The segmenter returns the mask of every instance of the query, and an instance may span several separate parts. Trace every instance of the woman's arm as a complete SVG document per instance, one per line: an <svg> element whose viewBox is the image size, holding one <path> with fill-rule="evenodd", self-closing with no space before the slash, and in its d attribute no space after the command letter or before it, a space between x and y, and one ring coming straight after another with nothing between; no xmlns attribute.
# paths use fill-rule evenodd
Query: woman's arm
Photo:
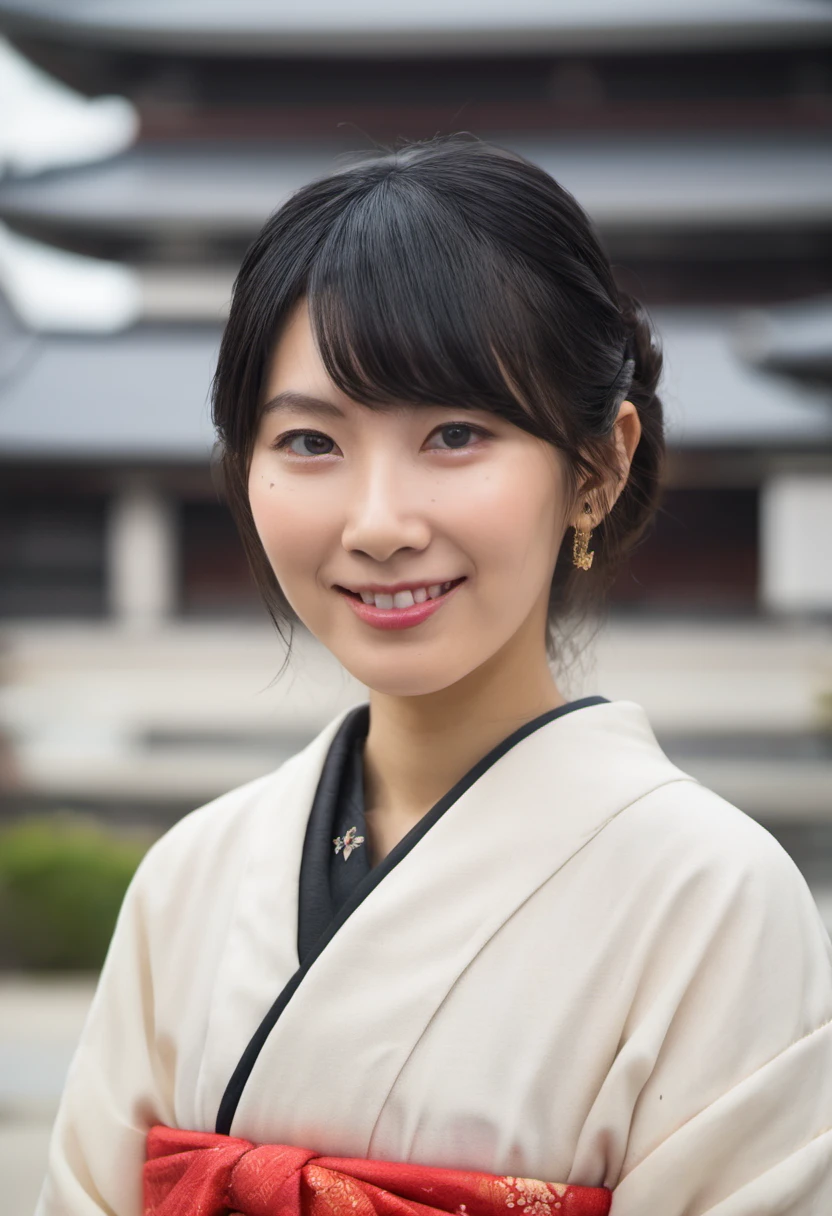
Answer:
<svg viewBox="0 0 832 1216"><path fill-rule="evenodd" d="M615 1067L640 1087L632 1115L624 1165L614 1193L611 1216L641 1216L647 1212L670 1216L821 1216L832 1213L832 948L802 874L772 837L758 830L748 836L749 852L715 900L680 899L668 923L660 969L688 976L666 1006L648 983L643 1007L636 1009Z"/></svg>

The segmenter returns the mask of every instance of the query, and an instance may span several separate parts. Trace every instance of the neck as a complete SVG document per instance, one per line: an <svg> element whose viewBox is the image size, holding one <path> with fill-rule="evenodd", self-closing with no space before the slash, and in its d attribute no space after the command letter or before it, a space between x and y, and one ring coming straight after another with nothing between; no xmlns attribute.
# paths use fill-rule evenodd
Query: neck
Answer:
<svg viewBox="0 0 832 1216"><path fill-rule="evenodd" d="M434 693L416 696L396 696L370 692L370 725L364 753L366 808L374 829L393 841L410 828L480 759L516 729L541 714L565 703L550 671L544 650L523 666L495 658L455 684Z"/></svg>

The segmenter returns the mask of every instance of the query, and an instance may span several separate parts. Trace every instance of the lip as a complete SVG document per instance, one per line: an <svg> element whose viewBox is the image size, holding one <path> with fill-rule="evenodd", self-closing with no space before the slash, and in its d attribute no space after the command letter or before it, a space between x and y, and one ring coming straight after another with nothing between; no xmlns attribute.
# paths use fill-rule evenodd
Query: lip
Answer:
<svg viewBox="0 0 832 1216"><path fill-rule="evenodd" d="M463 579L443 594L433 599L428 599L423 603L404 608L379 609L374 604L368 605L361 600L339 589L339 593L362 621L376 628L384 630L403 629L418 625L431 616L450 600L467 579ZM404 584L397 588L401 590L409 589L416 584Z"/></svg>

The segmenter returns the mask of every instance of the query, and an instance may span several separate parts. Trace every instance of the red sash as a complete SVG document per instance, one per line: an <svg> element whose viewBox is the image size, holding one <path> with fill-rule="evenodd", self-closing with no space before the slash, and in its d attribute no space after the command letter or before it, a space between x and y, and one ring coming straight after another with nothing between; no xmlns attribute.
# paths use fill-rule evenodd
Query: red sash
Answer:
<svg viewBox="0 0 832 1216"><path fill-rule="evenodd" d="M610 1189L548 1183L533 1179L356 1158L323 1157L310 1150L284 1145L255 1145L243 1139L216 1134L171 1129L161 1125L152 1128L147 1137L147 1158L143 1175L145 1216L324 1216L434 1216L438 1213L464 1216L608 1216L612 1199Z"/></svg>

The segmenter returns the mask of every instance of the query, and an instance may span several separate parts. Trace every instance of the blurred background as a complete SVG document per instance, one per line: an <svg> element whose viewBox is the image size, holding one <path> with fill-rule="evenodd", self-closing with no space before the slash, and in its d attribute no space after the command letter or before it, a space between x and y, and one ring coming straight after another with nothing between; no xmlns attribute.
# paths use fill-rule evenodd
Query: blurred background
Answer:
<svg viewBox="0 0 832 1216"><path fill-rule="evenodd" d="M31 1211L44 1165L49 1125L123 889L147 844L186 811L279 763L364 692L303 634L287 675L273 683L284 654L259 605L234 530L212 482L208 387L235 271L252 236L288 193L353 149L463 129L515 148L551 172L593 216L622 286L646 302L664 343L669 488L654 531L620 579L601 638L570 670L565 690L640 701L670 758L771 829L802 868L828 926L832 927L832 8L822 0L415 0L306 1L0 0L0 1165L9 1212Z"/></svg>

